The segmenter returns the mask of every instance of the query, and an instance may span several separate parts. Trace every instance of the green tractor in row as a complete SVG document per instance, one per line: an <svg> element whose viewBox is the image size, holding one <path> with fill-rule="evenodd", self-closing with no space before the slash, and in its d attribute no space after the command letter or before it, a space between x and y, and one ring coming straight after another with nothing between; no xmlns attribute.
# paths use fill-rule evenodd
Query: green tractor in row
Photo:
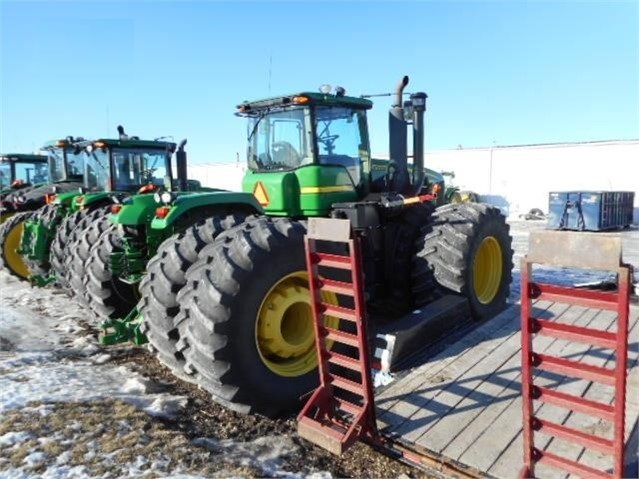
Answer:
<svg viewBox="0 0 639 479"><path fill-rule="evenodd" d="M231 214L234 210L240 219L260 208L253 194L233 193L218 189L202 187L199 182L187 179L187 158L184 139L176 151L177 178L166 182L151 195L134 195L112 207L110 216L90 225L79 238L91 238L91 241L83 241L71 250L68 261L75 264L76 268L66 267L67 271L76 272L73 288L74 295L88 306L100 320L105 320L112 333L102 337L105 344L129 340L139 343L147 342L131 319L137 317L136 306L140 298L138 287L144 277L149 259L155 255L161 243L173 235L187 230L201 218ZM161 209L164 202L180 201L191 196L197 198L202 191L212 194L224 193L225 201L206 203L195 200L196 206L184 215L165 217L161 228L151 228L151 222L158 214L162 215ZM238 203L245 203L249 206L237 208Z"/></svg>
<svg viewBox="0 0 639 479"><path fill-rule="evenodd" d="M7 219L13 209L13 199L17 191L25 192L38 187L48 182L48 176L47 157L43 155L33 154L22 154L15 153L0 155L0 223Z"/></svg>
<svg viewBox="0 0 639 479"><path fill-rule="evenodd" d="M3 202L3 206L10 217L0 225L0 268L4 268L17 277L25 280L29 278L29 269L19 251L23 230L26 222L35 218L41 208L53 199L55 195L76 191L83 186L84 159L81 151L76 143L84 141L83 137L68 137L45 144L41 149L46 154L48 169L48 183L19 190L12 194L9 201Z"/></svg>
<svg viewBox="0 0 639 479"><path fill-rule="evenodd" d="M440 174L444 177L448 177L451 181L446 181L447 185L444 191L443 199L446 204L451 203L476 202L480 202L479 195L473 191L467 190L463 190L458 186L454 185L452 181L455 177L455 173L452 171L442 171Z"/></svg>
<svg viewBox="0 0 639 479"><path fill-rule="evenodd" d="M71 251L75 251L81 256L86 249L74 250L80 241L92 243L106 227L106 220L111 208L133 195L150 195L167 181L171 158L176 146L172 142L143 140L138 137L128 137L120 125L120 137L116 139L101 139L83 142L77 145L84 156L84 186L76 191L58 195L47 205L41 209L36 217L26 222L21 241L20 251L24 256L31 273L30 279L38 285L44 285L56 281L64 288L73 288L73 283L77 278L79 265L71 260ZM96 227L85 235L84 230L95 223Z"/></svg>
<svg viewBox="0 0 639 479"><path fill-rule="evenodd" d="M405 76L398 86L389 116L390 162L372 159L366 113L373 105L369 99L347 96L341 87L333 93L304 92L240 104L237 114L248 119L248 168L240 194L222 191L181 196L158 191L155 217L149 226L127 225L120 211L111 234L126 238L119 243L103 234L91 255L95 268L87 268L96 298L115 297L115 283L128 284L122 265L136 265L134 280L139 281L137 315L118 322L120 334L128 327L144 334L160 360L176 374L200 385L217 401L234 410L272 415L298 407L302 398L318 385L317 363L313 320L304 251L308 217L348 218L362 244L365 290L372 331L399 322L411 311L422 308L445 295L454 295L466 302L471 316L480 321L491 317L505 307L511 281L512 257L510 229L499 209L483 203L466 203L438 206L424 168L424 116L427 95L415 92L406 103L402 97L409 78ZM157 246L157 252L144 268L135 253L145 247L135 239L173 230L175 234ZM413 129L413 165L408 163L408 128ZM340 306L341 298L329 293L323 302ZM116 311L118 302L113 299L110 310L101 310L108 315ZM454 329L463 318L451 321L449 329Z"/></svg>

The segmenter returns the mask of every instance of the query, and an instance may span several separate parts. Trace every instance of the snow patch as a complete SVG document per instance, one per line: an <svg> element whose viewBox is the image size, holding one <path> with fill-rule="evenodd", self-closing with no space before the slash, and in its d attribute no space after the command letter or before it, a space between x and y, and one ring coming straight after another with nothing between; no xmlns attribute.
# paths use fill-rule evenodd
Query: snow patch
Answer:
<svg viewBox="0 0 639 479"><path fill-rule="evenodd" d="M10 432L6 433L0 437L0 446L5 446L7 447L22 443L34 438L34 436L32 433L25 431L18 432Z"/></svg>

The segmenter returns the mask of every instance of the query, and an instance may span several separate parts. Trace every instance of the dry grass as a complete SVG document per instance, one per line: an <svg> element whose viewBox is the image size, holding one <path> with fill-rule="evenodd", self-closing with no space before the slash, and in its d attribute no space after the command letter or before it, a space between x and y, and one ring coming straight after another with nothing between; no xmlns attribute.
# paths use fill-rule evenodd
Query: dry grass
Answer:
<svg viewBox="0 0 639 479"><path fill-rule="evenodd" d="M133 406L113 399L89 403L64 403L52 405L50 413L43 415L36 408L40 404L32 403L29 408L4 414L0 423L0 436L10 432L30 432L31 439L0 449L0 471L20 467L37 474L56 464L56 459L65 453L67 467L85 466L87 474L108 477L127 477L132 466L142 470L152 468L157 474L190 473L211 477L234 475L249 477L260 477L260 471L242 466L238 467L223 462L208 450L191 444L184 434L168 427L162 422L153 420ZM28 467L24 460L34 452L43 453L43 461Z"/></svg>

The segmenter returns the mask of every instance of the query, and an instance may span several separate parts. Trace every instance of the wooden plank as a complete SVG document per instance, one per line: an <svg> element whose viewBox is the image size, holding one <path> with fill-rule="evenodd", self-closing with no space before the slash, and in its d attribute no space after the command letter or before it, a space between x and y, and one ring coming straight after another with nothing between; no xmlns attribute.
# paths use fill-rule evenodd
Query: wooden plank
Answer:
<svg viewBox="0 0 639 479"><path fill-rule="evenodd" d="M498 363L488 356L486 364L490 373L484 375L484 380L479 383L476 388L458 402L448 416L432 426L425 436L419 439L420 443L427 443L446 456L457 457L468 448L474 439L484 431L485 427L475 425L469 429L472 423L483 413L486 408L497 408L497 402L503 402L515 399L521 394L521 386L517 379L521 374L521 334L516 334L505 343L501 353L508 360ZM539 350L544 351L557 339L548 337L543 344L537 344ZM491 417L488 422L492 421Z"/></svg>
<svg viewBox="0 0 639 479"><path fill-rule="evenodd" d="M493 403L494 397L483 392L480 387L484 383L488 382L502 387L511 382L502 376L502 372L506 374L518 368L520 344L520 335L515 333L497 347L478 360L461 376L454 380L435 387L431 398L398 429L394 431L407 440L440 452L440 447L448 443L456 429L451 423L456 423L455 419L468 411L479 411ZM506 365L512 362L510 370ZM499 374L495 374L496 368Z"/></svg>
<svg viewBox="0 0 639 479"><path fill-rule="evenodd" d="M500 419L511 403L520 398L521 392L520 375L521 377L520 358L516 357L513 361L514 369L512 376L507 377L512 381L500 388L496 388L488 382L482 386L489 394L493 395L494 399L491 404L471 417L462 429L457 431L456 436L446 444L443 453L448 456L459 460L464 453L473 447L476 441L486 434L492 434L491 429L493 424ZM560 340L553 338L545 338L536 345L541 351L551 351L561 345ZM582 309L581 321L586 325L594 315ZM521 424L521 408L518 417L510 418L510 423ZM503 449L509 440L508 436L499 434L499 437L506 441L501 447ZM503 372L498 370L494 374L499 376ZM571 314L576 314L578 310L574 309ZM517 348L516 354L520 354L520 348ZM441 427L445 427L446 423L443 423ZM497 447L496 443L490 447Z"/></svg>
<svg viewBox="0 0 639 479"><path fill-rule="evenodd" d="M509 311L509 315L501 318L499 329L488 328L493 331L487 336L482 334L478 337L472 332L462 340L440 354L431 362L430 367L419 368L393 390L393 398L397 399L392 406L378 416L378 427L383 428L385 433L395 434L399 428L406 433L403 423L410 421L410 417L422 408L431 395L435 393L445 381L455 381L482 357L497 347L515 333L517 329L515 319L519 307ZM377 406L383 408L388 403L375 399ZM460 349L459 354L455 353Z"/></svg>
<svg viewBox="0 0 639 479"><path fill-rule="evenodd" d="M577 361L585 361L590 354L592 358L588 363L601 366L606 365L613 350L605 350L580 343L571 342L567 348L563 351L562 356ZM497 461L489 469L490 473L499 477L507 477L509 470L505 465L515 463L521 460L523 448L523 440L522 435L518 435L502 453ZM557 424L564 424L570 414L569 410L535 401L534 405L535 415ZM593 384L588 381L562 377L552 389L579 397L583 395L589 384ZM544 434L535 433L535 446L543 450L551 446L549 451L562 457L566 456L566 450L561 447L568 444L564 441L552 440ZM616 324L616 314L612 312L606 312L595 310L590 311L596 311L598 322L592 326L601 329L606 320L608 324L605 330L611 330ZM565 473L551 468L547 471L540 465L540 477L563 477ZM592 356L593 351L598 354ZM535 381L537 385L542 381ZM611 387L601 386L610 389Z"/></svg>
<svg viewBox="0 0 639 479"><path fill-rule="evenodd" d="M513 327L518 321L519 305L512 305L493 319L483 324L469 334L462 337L448 348L435 356L427 362L414 369L410 374L395 382L387 389L379 394L380 404L385 404L384 409L389 409L388 403L391 397L396 402L402 399L401 393L412 391L420 382L423 375L442 368L459 357L469 352L470 349L483 341L502 334L506 330ZM539 307L549 307L551 303L547 302Z"/></svg>
<svg viewBox="0 0 639 479"><path fill-rule="evenodd" d="M522 263L527 260L531 262L562 267L586 268L615 271L621 266L622 251L622 245L620 237L616 236L601 235L597 233L539 230L530 232L528 253L526 258L522 259ZM591 254L594 250L598 254Z"/></svg>
<svg viewBox="0 0 639 479"><path fill-rule="evenodd" d="M465 463L472 464L482 470L490 472L492 467L500 460L504 450L508 449L507 445L521 436L522 426L522 410L521 395L511 400L500 416L494 421L486 425L486 433L479 437L468 450L461 455L460 460ZM573 318L575 324L606 329L611 322L611 318L604 319L591 310L569 308L564 314ZM551 346L547 352L554 355L571 354L577 353L582 345L557 339ZM561 380L561 376L545 373L536 373L535 378L535 383L549 387ZM519 447L516 462L508 465L510 472L506 477L510 478L514 472L521 466L523 454L523 448ZM496 447L494 431L499 431L498 437L500 447ZM536 343L543 338L535 338ZM588 324L582 324L582 321L588 321ZM579 310L579 317L574 317Z"/></svg>

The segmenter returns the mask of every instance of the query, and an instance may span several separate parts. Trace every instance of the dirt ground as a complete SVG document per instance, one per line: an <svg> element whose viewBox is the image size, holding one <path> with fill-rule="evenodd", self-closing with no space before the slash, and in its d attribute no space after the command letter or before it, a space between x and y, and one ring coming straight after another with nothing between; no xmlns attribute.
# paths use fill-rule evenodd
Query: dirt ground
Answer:
<svg viewBox="0 0 639 479"><path fill-rule="evenodd" d="M110 364L125 366L149 379L155 392L188 397L187 405L170 419L149 416L132 405L115 399L106 399L88 402L30 403L28 407L4 412L0 421L0 439L17 433L28 437L15 447L0 447L0 477L49 477L51 468L63 463L69 474L55 477L93 477L108 478L131 477L245 477L340 478L433 478L439 476L416 469L391 458L362 443L356 443L340 458L297 437L295 416L275 420L255 415L241 415L226 409L212 401L206 392L176 378L144 347L116 346L104 347L102 352L111 355ZM85 334L97 337L96 330L86 329ZM18 468L27 475L14 474Z"/></svg>
<svg viewBox="0 0 639 479"><path fill-rule="evenodd" d="M174 434L189 439L200 437L213 437L223 440L227 439L237 442L249 442L261 437L280 435L288 436L296 447L296 451L285 458L280 468L304 476L319 472L330 473L332 477L375 478L433 478L437 476L406 465L383 454L362 443L357 443L340 457L334 455L298 437L296 431L297 424L294 416L275 420L255 415L245 416L226 409L210 400L208 393L191 384L178 380L154 358L155 357L143 348L137 348L120 357L119 361L128 363L129 367L167 387L171 394L185 395L190 398L188 405L181 415L172 422L164 421L165 432L170 431ZM251 467L227 472L246 477L260 477L261 470L251 471Z"/></svg>

